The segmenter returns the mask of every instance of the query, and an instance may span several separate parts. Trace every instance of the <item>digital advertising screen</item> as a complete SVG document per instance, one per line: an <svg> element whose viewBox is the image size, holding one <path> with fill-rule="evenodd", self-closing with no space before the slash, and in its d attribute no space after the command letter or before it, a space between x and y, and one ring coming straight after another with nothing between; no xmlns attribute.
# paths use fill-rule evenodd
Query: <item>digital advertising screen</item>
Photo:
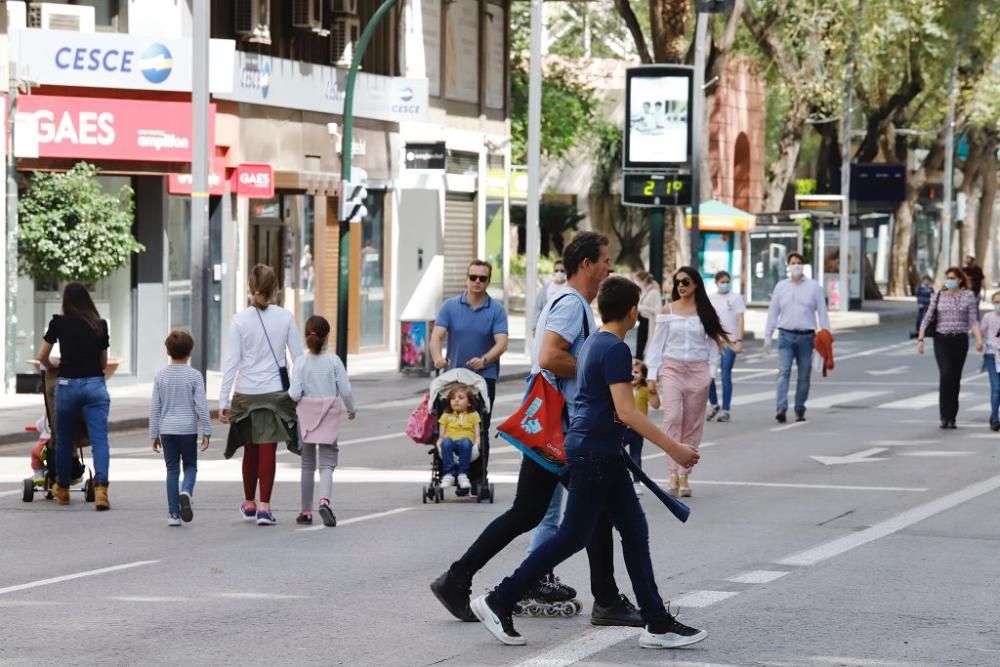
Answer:
<svg viewBox="0 0 1000 667"><path fill-rule="evenodd" d="M691 156L691 102L693 75L691 68L683 66L645 66L628 69L626 83L625 168L663 168L688 164Z"/></svg>

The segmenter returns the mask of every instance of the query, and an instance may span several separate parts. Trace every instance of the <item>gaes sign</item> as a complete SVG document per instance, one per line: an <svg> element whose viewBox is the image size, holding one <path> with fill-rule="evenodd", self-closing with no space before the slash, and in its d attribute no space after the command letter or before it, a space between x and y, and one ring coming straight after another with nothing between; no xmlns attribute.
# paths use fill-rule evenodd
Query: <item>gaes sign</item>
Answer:
<svg viewBox="0 0 1000 667"><path fill-rule="evenodd" d="M232 177L231 188L237 195L257 199L268 199L274 196L274 181L273 168L267 164L240 164L234 172Z"/></svg>

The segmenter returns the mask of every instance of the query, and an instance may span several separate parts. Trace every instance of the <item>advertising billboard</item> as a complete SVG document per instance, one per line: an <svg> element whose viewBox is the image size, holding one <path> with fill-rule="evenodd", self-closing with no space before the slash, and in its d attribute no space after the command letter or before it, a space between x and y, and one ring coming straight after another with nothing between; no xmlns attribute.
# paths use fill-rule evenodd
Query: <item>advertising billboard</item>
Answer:
<svg viewBox="0 0 1000 667"><path fill-rule="evenodd" d="M657 65L629 68L626 78L626 109L624 169L670 169L689 165L691 160L691 108L693 71L690 67L673 65Z"/></svg>

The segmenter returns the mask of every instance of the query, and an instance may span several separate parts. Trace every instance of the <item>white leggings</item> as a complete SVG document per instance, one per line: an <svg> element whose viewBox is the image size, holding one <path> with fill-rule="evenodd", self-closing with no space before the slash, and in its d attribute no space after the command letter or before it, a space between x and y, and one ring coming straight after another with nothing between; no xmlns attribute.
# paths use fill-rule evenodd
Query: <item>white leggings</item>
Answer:
<svg viewBox="0 0 1000 667"><path fill-rule="evenodd" d="M338 463L339 449L337 443L327 444L302 443L301 470L302 512L312 511L314 495L315 472L318 466L320 476L320 498L330 500L332 492L332 480L333 472Z"/></svg>

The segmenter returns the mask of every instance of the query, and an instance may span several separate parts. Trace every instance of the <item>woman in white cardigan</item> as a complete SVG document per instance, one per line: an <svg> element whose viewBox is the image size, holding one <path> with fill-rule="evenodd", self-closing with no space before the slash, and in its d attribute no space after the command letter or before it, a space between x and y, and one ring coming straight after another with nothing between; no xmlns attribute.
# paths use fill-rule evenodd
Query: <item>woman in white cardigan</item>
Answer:
<svg viewBox="0 0 1000 667"><path fill-rule="evenodd" d="M638 307L639 313L636 352L636 358L643 360L648 339L652 339L655 331L655 321L663 305L662 295L660 286L647 271L642 271L636 274L636 281L642 290Z"/></svg>

